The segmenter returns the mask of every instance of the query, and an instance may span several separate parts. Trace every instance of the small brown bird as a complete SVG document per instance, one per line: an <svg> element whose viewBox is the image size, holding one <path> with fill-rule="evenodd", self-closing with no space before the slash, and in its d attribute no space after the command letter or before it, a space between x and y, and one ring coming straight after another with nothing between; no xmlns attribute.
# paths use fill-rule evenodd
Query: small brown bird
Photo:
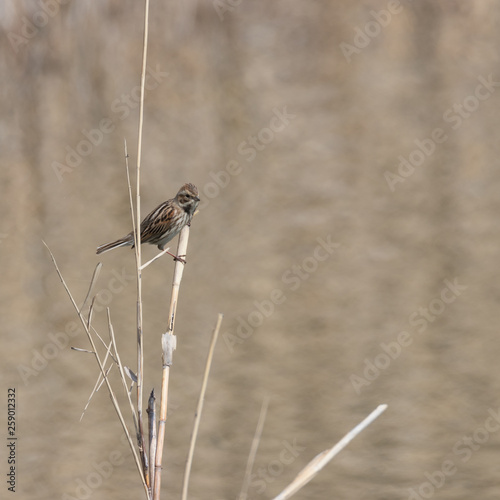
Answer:
<svg viewBox="0 0 500 500"><path fill-rule="evenodd" d="M174 238L182 229L185 225L190 223L197 208L200 200L197 187L191 183L187 183L182 186L174 198L166 201L160 205L144 218L140 225L141 237L141 243L147 243L157 245L159 249L163 251L166 244ZM120 239L110 243L102 245L98 247L96 253L99 254L118 247L125 246L130 246L134 247L134 232L132 231ZM181 259L173 255L176 258Z"/></svg>

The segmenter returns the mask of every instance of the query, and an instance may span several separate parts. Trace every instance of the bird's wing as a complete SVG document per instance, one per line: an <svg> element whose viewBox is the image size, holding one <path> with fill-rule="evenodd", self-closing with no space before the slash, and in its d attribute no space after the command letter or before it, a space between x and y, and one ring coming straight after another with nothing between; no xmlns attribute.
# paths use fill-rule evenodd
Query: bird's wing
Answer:
<svg viewBox="0 0 500 500"><path fill-rule="evenodd" d="M171 223L174 213L174 207L171 202L173 200L168 200L160 205L145 217L141 223L141 242L148 242L155 239L165 233Z"/></svg>

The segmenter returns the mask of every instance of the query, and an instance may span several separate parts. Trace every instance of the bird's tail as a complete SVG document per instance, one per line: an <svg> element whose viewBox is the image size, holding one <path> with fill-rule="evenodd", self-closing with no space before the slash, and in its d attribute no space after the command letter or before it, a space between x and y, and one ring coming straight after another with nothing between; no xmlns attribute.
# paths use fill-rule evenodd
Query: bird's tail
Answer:
<svg viewBox="0 0 500 500"><path fill-rule="evenodd" d="M129 236L122 238L113 242L99 246L97 249L96 254L100 254L118 247L125 246L129 246L133 243L133 239L131 243Z"/></svg>

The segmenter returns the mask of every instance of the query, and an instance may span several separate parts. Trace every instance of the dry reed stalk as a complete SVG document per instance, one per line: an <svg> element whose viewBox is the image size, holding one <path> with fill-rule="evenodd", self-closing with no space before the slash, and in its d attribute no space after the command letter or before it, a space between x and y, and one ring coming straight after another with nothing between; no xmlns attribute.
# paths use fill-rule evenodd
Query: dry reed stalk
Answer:
<svg viewBox="0 0 500 500"><path fill-rule="evenodd" d="M98 378L93 388L86 404L82 413L80 417L80 421L82 421L86 411L90 405L92 399L93 399L94 395L101 387L104 381L100 372ZM106 354L102 362L103 366L107 366L106 365L108 358L111 354L111 341L109 345L110 346L106 346ZM72 349L85 352L94 354L94 352L88 351L83 350L72 347ZM106 375L108 375L113 365L111 365L106 371Z"/></svg>
<svg viewBox="0 0 500 500"><path fill-rule="evenodd" d="M335 445L331 448L320 453L309 462L296 477L291 484L287 487L277 496L272 500L287 500L309 482L344 448L361 432L377 418L382 413L387 409L387 405L383 404L378 406L375 410L349 432Z"/></svg>
<svg viewBox="0 0 500 500"><path fill-rule="evenodd" d="M157 449L154 467L155 467L154 479L153 500L160 500L161 474L163 450L168 403L168 393L170 369L172 362L173 352L176 346L176 338L174 334L175 322L179 291L185 263L176 259L174 270L171 299L169 311L167 332L162 335L162 379L160 409L157 438ZM190 229L187 224L180 232L177 253L178 256L186 256Z"/></svg>
<svg viewBox="0 0 500 500"><path fill-rule="evenodd" d="M95 283L96 282L102 268L102 263L99 262L95 269L91 278L91 281L88 289L87 294L80 309L81 312L84 308L88 300L89 296L90 296ZM90 326L91 315L92 317L93 305L93 300L89 311L88 319L88 323Z"/></svg>
<svg viewBox="0 0 500 500"><path fill-rule="evenodd" d="M138 430L138 425L137 416L133 404L131 396L131 390L128 389L128 387L125 375L125 368L122 363L117 346L113 327L111 322L110 313L109 306L107 309L108 325L109 333L111 338L111 342L113 347L115 361L118 366L120 376L127 399L130 408L135 430L137 436Z"/></svg>
<svg viewBox="0 0 500 500"><path fill-rule="evenodd" d="M263 400L259 417L248 459L241 491L240 490L239 500L246 500L248 497L248 490L250 485L251 475L256 455L261 438L265 420L267 415L267 411L269 403L269 396L266 396Z"/></svg>
<svg viewBox="0 0 500 500"><path fill-rule="evenodd" d="M154 488L154 469L156 450L157 441L156 420L156 399L154 389L151 392L148 402L148 407L147 411L148 415L149 441L149 461L152 466L149 471L150 477L150 487L152 491Z"/></svg>
<svg viewBox="0 0 500 500"><path fill-rule="evenodd" d="M149 476L149 469L148 460L144 445L144 437L142 411L143 389L143 330L142 326L143 322L142 311L142 271L141 260L140 237L140 224L137 225L135 216L133 199L128 160L127 144L125 139L124 143L125 151L125 159L130 206L132 218L134 236L136 263L137 301L137 369L136 373L137 395L137 421L136 436L143 469L143 474L150 489ZM138 205L136 211L141 211ZM138 203L141 203L139 198ZM139 178L139 171L137 175Z"/></svg>
<svg viewBox="0 0 500 500"><path fill-rule="evenodd" d="M54 256L47 244L43 242L49 252L53 263L60 280L69 298L86 333L92 349L93 354L99 367L100 372L106 384L113 405L126 436L134 458L147 498L150 498L149 492L143 472L141 461L136 451L115 394L107 376L107 371L100 357L91 333L91 328L87 320L83 315L66 283L58 266Z"/></svg>
<svg viewBox="0 0 500 500"><path fill-rule="evenodd" d="M162 251L150 260L141 266L141 271L143 270L151 264L156 260L161 257L167 253L169 253L169 247L168 247Z"/></svg>
<svg viewBox="0 0 500 500"><path fill-rule="evenodd" d="M204 374L196 411L193 429L185 470L183 484L183 489L181 499L185 500L187 499L188 487L195 445L201 420L205 395L211 366L215 347L217 340L223 317L223 313L219 313L216 325L213 331L206 362Z"/></svg>
<svg viewBox="0 0 500 500"><path fill-rule="evenodd" d="M147 63L147 53L149 26L149 0L145 0L143 48L141 79L141 92L139 106L139 115L137 157L136 172L136 193L135 214L129 172L127 146L125 141L125 151L126 165L130 204L133 226L136 262L137 282L137 400L137 436L138 446L143 468L143 474L149 487L149 470L148 459L144 445L143 402L144 361L143 342L143 321L142 298L142 263L140 226L141 220L140 181L142 150L142 137L144 117L144 105L145 87Z"/></svg>

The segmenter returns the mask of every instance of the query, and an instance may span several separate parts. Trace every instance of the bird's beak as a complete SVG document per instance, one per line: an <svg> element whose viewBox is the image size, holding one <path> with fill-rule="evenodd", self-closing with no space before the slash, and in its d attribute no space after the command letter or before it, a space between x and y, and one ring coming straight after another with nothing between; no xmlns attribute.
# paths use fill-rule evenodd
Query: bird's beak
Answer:
<svg viewBox="0 0 500 500"><path fill-rule="evenodd" d="M193 198L195 199L195 201L199 202L200 200L200 198L198 197Z"/></svg>

